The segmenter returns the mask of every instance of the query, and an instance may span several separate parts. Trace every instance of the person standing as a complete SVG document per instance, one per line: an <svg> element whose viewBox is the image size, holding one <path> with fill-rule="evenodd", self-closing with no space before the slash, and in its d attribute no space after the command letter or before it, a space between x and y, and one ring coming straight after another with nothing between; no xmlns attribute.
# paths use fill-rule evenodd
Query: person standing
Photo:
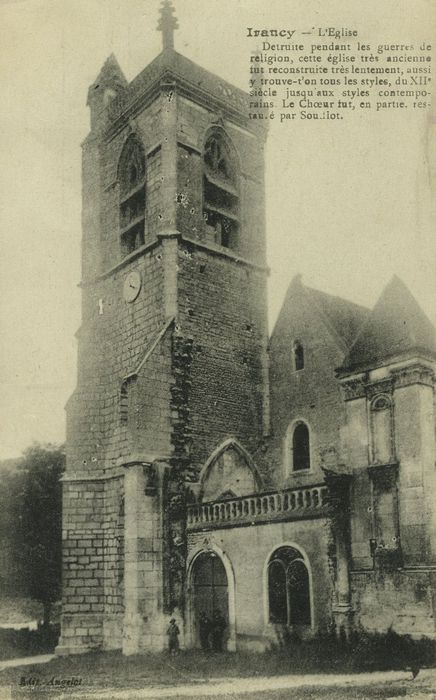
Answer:
<svg viewBox="0 0 436 700"><path fill-rule="evenodd" d="M226 623L224 618L219 610L216 610L213 617L212 630L212 647L214 651L219 652L223 651L223 637L224 631L226 627Z"/></svg>
<svg viewBox="0 0 436 700"><path fill-rule="evenodd" d="M180 632L178 627L174 618L172 618L168 627L167 632L169 643L169 650L170 654L175 655L179 652L179 639L178 639Z"/></svg>
<svg viewBox="0 0 436 700"><path fill-rule="evenodd" d="M201 646L204 651L209 651L210 649L211 623L211 621L207 614L204 611L200 613L199 620L199 634Z"/></svg>

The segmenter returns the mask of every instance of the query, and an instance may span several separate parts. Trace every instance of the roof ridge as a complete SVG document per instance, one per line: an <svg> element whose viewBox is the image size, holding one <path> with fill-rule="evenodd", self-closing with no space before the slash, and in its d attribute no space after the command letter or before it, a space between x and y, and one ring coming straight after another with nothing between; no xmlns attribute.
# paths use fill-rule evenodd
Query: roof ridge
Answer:
<svg viewBox="0 0 436 700"><path fill-rule="evenodd" d="M395 274L381 292L373 308L354 339L341 367L349 369L358 367L363 364L370 365L407 352L428 350L433 353L436 351L436 332L434 326L407 285Z"/></svg>

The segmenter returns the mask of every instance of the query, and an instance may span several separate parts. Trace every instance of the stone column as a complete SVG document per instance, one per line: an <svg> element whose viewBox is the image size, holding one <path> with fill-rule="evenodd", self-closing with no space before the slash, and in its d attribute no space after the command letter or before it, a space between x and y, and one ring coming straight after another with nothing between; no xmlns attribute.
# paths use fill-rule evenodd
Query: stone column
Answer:
<svg viewBox="0 0 436 700"><path fill-rule="evenodd" d="M332 531L335 543L336 557L336 576L335 599L332 610L337 634L344 634L348 640L352 625L351 593L349 571L350 545L350 493L351 475L332 471L324 468L325 479L329 490L328 497Z"/></svg>
<svg viewBox="0 0 436 700"><path fill-rule="evenodd" d="M162 169L162 185L161 189L162 197L162 219L160 220L159 233L175 232L177 225L177 204L176 200L177 188L177 102L176 87L174 83L168 82L161 82L161 113L162 131L163 137L161 149Z"/></svg>
<svg viewBox="0 0 436 700"><path fill-rule="evenodd" d="M351 629L351 596L348 559L348 545L346 536L341 528L336 527L335 530L336 555L337 559L337 571L336 590L337 600L333 607L333 613L337 635L343 633L348 640Z"/></svg>
<svg viewBox="0 0 436 700"><path fill-rule="evenodd" d="M166 644L165 629L167 621L163 613L163 544L161 476L166 465L159 465L137 461L132 461L126 464L125 487L125 562L124 573L125 607L123 634L123 653L129 655L148 650L163 650Z"/></svg>
<svg viewBox="0 0 436 700"><path fill-rule="evenodd" d="M435 436L434 387L433 389L434 375L432 369L418 362L394 373L395 387L394 391L396 452L399 463L399 512L401 543L405 565L434 565L436 561L436 494L435 461L436 451Z"/></svg>
<svg viewBox="0 0 436 700"><path fill-rule="evenodd" d="M372 517L369 509L371 502L371 487L367 469L370 457L370 445L368 423L366 389L367 375L362 374L342 380L342 389L345 403L346 419L346 425L342 431L343 451L341 457L353 473L353 508L350 519L350 531L352 567L356 569L372 569L373 562L370 549L370 541L373 536Z"/></svg>

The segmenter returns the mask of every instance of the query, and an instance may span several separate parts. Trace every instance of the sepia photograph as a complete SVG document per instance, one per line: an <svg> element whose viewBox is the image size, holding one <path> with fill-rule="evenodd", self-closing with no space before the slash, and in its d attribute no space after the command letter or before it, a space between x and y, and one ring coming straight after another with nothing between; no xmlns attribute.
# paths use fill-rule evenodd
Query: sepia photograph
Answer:
<svg viewBox="0 0 436 700"><path fill-rule="evenodd" d="M269 0L0 0L1 149L4 163L1 176L0 551L0 698L67 698L71 700L125 700L147 698L233 698L237 700L358 700L436 697L436 116L433 97L436 4L431 0Z"/></svg>

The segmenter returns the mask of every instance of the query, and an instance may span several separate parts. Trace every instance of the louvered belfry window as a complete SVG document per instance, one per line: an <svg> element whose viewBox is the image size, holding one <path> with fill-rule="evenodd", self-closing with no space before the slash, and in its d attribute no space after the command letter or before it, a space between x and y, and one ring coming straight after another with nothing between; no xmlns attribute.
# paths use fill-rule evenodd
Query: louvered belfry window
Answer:
<svg viewBox="0 0 436 700"><path fill-rule="evenodd" d="M231 150L224 137L218 132L213 132L206 141L204 151L203 188L203 213L208 233L212 236L213 242L221 246L231 249L237 250L239 226L239 197L237 177L235 165Z"/></svg>

